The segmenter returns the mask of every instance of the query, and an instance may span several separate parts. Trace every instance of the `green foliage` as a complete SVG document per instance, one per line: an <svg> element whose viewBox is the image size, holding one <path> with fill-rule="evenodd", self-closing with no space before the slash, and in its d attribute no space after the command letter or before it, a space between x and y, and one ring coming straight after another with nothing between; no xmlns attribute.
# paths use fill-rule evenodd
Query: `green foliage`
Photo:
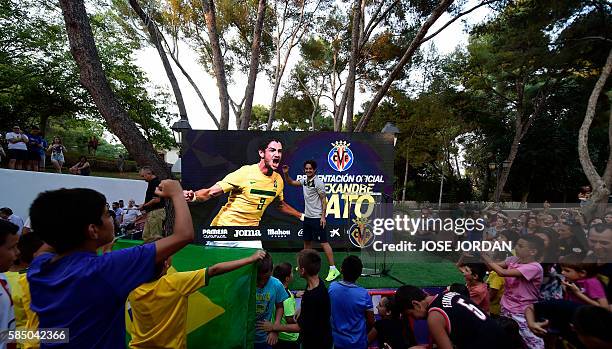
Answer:
<svg viewBox="0 0 612 349"><path fill-rule="evenodd" d="M498 16L474 29L466 51L455 54L445 65L449 77L448 82L456 91L449 103L467 122L475 126L473 131L463 136L466 168L475 181L480 197L485 200L495 184L497 170L491 171L487 164L495 163L499 166L508 153L514 134L516 115L522 109L525 117L533 112L533 102L545 92L547 100L539 116L535 119L521 143L505 189L511 192L514 200L527 199L532 202L555 201L560 202L575 201L578 187L588 184L578 160L577 147L578 130L584 117L587 101L610 47L588 37L605 37L610 31L610 12L597 6L587 6L582 2L526 1L509 4ZM610 103L603 102L591 130L590 143L592 160L600 170L604 167L608 152L607 127ZM522 102L518 91L525 93Z"/></svg>
<svg viewBox="0 0 612 349"><path fill-rule="evenodd" d="M61 12L56 6L32 0L20 1L0 1L0 25L4 28L0 32L0 112L3 116L0 120L0 130L9 129L14 123L25 127L35 123L45 130L47 125L68 125L66 130L71 130L70 122L83 123L84 119L104 128L103 120L86 90L81 86L77 67L70 53ZM147 138L156 146L164 148L173 147L174 141L168 126L173 115L166 110L168 96L159 90L151 97L146 88L150 83L143 72L132 62L132 55L140 46L139 42L128 37L114 19L113 14L95 9L90 18L102 64L113 89L131 118L135 121ZM114 156L121 150L113 146L101 145L101 151ZM103 134L96 126L88 134ZM52 136L54 132L47 132L47 137ZM63 134L64 138L71 139L69 135ZM74 140L82 135L76 134Z"/></svg>

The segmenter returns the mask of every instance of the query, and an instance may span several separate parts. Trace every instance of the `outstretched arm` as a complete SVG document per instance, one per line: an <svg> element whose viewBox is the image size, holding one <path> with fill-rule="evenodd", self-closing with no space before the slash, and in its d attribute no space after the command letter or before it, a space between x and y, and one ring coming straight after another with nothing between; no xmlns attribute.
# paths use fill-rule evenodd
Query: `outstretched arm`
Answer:
<svg viewBox="0 0 612 349"><path fill-rule="evenodd" d="M155 242L156 250L155 263L159 264L188 244L193 241L194 235L193 225L191 215L187 204L181 195L182 189L179 182L171 180L163 180L156 191L157 195L171 200L173 204L175 212L175 218L173 230L173 234L167 237L161 239Z"/></svg>
<svg viewBox="0 0 612 349"><path fill-rule="evenodd" d="M287 165L283 165L282 168L283 178L284 176L285 182L286 182L290 185L295 186L301 186L301 182L294 180L288 175L289 168Z"/></svg>
<svg viewBox="0 0 612 349"><path fill-rule="evenodd" d="M282 200L281 199L278 207L279 211L283 213L294 217L298 219L303 220L302 215L303 214L299 212L288 204Z"/></svg>
<svg viewBox="0 0 612 349"><path fill-rule="evenodd" d="M211 278L211 277L224 274L240 268L244 266L255 262L264 258L265 254L264 250L259 250L249 257L231 261L219 263L207 268L208 277Z"/></svg>
<svg viewBox="0 0 612 349"><path fill-rule="evenodd" d="M187 190L183 191L184 196L187 201L196 201L201 202L206 201L214 197L220 196L224 192L220 185L216 184L211 187L202 189L195 191Z"/></svg>

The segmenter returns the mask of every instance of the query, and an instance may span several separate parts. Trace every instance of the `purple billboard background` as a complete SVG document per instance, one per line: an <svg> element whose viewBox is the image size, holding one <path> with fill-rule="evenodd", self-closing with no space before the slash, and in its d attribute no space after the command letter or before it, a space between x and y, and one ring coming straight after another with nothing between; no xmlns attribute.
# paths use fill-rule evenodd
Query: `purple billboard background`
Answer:
<svg viewBox="0 0 612 349"><path fill-rule="evenodd" d="M226 175L242 166L259 162L258 145L263 139L276 138L282 141L283 147L281 165L289 165L289 175L294 179L303 173L303 162L312 159L318 163L318 175L328 176L325 181L328 191L355 188L355 184L370 186L377 201L384 197L390 198L393 188L393 162L394 158L393 139L392 134L372 133L299 132L231 131L194 131L186 132L184 139L184 154L182 160L182 182L184 188L195 190L212 186ZM328 193L329 206L327 219L329 229L338 228L343 232L352 224L351 219L355 217L352 211L346 216L346 202L340 193ZM227 199L227 195L191 206L194 223L199 230L208 227L216 214ZM352 167L342 172L335 171L328 163L328 154L336 141L344 141L350 144L349 148L353 155ZM260 228L285 228L297 231L301 226L300 222L277 211L271 204L265 212L260 223ZM302 188L285 185L284 190L284 201L302 213L304 208ZM328 175L333 175L336 180L340 174L345 179L353 178L353 182L332 183Z"/></svg>

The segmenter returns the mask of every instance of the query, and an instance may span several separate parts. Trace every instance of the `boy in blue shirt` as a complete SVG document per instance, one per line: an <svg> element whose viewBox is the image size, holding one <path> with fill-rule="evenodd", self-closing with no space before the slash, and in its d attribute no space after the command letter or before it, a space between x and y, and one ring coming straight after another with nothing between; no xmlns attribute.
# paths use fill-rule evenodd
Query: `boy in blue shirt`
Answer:
<svg viewBox="0 0 612 349"><path fill-rule="evenodd" d="M152 243L111 252L98 256L97 249L112 242L114 237L114 226L103 195L91 189L61 189L41 193L34 201L30 209L32 228L46 243L46 249L55 253L43 253L34 259L27 274L31 295L31 309L38 314L41 328L69 328L69 342L64 344L41 344L41 349L57 347L68 348L125 348L125 332L124 309L128 294L141 284L152 280L159 273L162 262L193 240L193 227L190 212L184 199L181 186L177 181L163 180L155 192L160 196L171 199L175 210L174 230L172 235Z"/></svg>
<svg viewBox="0 0 612 349"><path fill-rule="evenodd" d="M283 284L276 278L272 276L273 267L272 258L267 252L265 257L257 263L257 277L256 300L256 321L272 321L279 326L284 313L284 308L283 303L288 297ZM254 349L271 349L278 341L279 332L267 332L256 328ZM274 320L271 319L274 312Z"/></svg>
<svg viewBox="0 0 612 349"><path fill-rule="evenodd" d="M331 303L332 327L332 332L335 349L364 349L368 348L367 334L369 330L375 323L372 300L367 290L355 283L362 272L363 266L361 260L356 256L347 256L342 263L342 269L343 280L338 282L333 282L329 288L329 292Z"/></svg>

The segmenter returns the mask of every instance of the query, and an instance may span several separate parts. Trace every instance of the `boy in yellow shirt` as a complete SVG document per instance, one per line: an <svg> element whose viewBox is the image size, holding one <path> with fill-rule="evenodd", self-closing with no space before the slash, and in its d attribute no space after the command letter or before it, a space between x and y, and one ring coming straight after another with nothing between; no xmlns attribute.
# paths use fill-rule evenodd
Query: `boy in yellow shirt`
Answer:
<svg viewBox="0 0 612 349"><path fill-rule="evenodd" d="M179 349L186 348L186 326L188 303L188 296L208 284L209 278L226 273L255 262L264 258L266 252L259 250L250 257L216 264L210 267L192 271L167 274L167 271L171 265L171 258L167 259L158 279L140 286L132 291L128 297L133 317L133 325L132 338L129 344L130 348L168 348Z"/></svg>
<svg viewBox="0 0 612 349"><path fill-rule="evenodd" d="M15 263L5 275L11 288L11 296L14 305L16 325L16 330L34 330L38 328L38 319L35 313L30 309L30 298L29 287L26 276L26 272L28 267L32 261L36 252L43 246L44 242L35 233L31 232L30 233L21 235L17 246L20 252L18 259ZM37 340L33 340L18 344L17 347L26 349L33 348L39 348L39 344Z"/></svg>

